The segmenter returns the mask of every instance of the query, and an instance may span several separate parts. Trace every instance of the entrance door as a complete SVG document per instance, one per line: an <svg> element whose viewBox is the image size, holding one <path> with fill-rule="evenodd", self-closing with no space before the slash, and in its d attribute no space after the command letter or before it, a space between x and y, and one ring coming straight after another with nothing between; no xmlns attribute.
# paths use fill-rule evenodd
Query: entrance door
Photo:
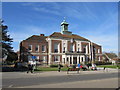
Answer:
<svg viewBox="0 0 120 90"><path fill-rule="evenodd" d="M77 57L73 57L73 64L77 64Z"/></svg>

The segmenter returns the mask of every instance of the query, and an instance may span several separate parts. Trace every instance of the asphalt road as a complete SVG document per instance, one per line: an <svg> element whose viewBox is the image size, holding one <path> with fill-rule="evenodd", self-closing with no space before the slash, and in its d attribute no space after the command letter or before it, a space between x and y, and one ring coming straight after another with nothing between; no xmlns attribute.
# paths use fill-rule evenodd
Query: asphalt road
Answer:
<svg viewBox="0 0 120 90"><path fill-rule="evenodd" d="M116 78L118 77L118 73L114 72L112 73L108 73L92 74L76 74L70 75L68 74L60 76L53 76L41 77L38 75L32 74L34 75L29 75L24 73L20 74L22 73L16 73L16 74L12 76L13 75L7 74L8 73L3 74L2 85L3 83L3 88L12 87L21 87L35 85L39 85L52 84L69 82L82 81L97 80L103 79Z"/></svg>

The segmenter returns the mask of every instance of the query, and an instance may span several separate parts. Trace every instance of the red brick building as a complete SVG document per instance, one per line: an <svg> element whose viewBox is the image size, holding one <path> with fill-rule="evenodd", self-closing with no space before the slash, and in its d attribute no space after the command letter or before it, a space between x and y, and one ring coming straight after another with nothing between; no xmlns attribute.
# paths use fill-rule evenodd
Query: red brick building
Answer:
<svg viewBox="0 0 120 90"><path fill-rule="evenodd" d="M89 62L94 62L95 60L100 61L102 60L102 50L101 46L96 44L85 38L75 34L72 34L72 32L68 31L68 26L69 24L64 20L61 24L61 32L55 32L49 36L45 36L44 34L36 35L34 35L30 37L25 40L23 40L20 44L20 60L27 61L32 60L31 56L36 56L36 60L37 60L41 63L46 63L50 65L51 64L57 64L59 62L64 65L65 64L71 65L74 64Z"/></svg>

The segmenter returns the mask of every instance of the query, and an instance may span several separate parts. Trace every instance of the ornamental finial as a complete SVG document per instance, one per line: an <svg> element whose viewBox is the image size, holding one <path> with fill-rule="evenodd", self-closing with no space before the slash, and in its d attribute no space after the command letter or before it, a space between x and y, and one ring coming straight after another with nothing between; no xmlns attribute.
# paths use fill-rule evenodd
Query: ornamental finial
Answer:
<svg viewBox="0 0 120 90"><path fill-rule="evenodd" d="M65 16L63 21L66 21L66 17Z"/></svg>

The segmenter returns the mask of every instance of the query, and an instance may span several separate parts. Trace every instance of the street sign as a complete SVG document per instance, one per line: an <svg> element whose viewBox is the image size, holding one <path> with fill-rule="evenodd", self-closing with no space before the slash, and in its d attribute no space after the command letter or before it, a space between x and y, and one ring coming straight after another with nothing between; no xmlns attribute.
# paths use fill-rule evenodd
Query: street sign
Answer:
<svg viewBox="0 0 120 90"><path fill-rule="evenodd" d="M32 56L32 59L36 59L36 56Z"/></svg>

